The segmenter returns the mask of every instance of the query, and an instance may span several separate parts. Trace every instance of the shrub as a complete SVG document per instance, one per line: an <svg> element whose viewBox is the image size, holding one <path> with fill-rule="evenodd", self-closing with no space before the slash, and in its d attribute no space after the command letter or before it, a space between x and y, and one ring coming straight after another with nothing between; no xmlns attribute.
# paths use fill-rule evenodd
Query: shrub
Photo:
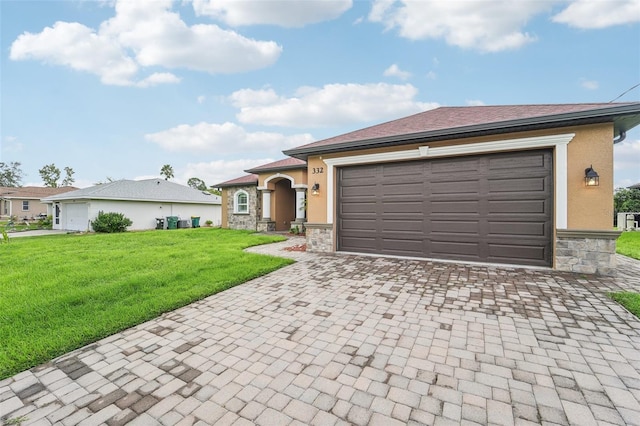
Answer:
<svg viewBox="0 0 640 426"><path fill-rule="evenodd" d="M38 227L41 229L52 229L52 223L53 225L52 217L53 216L49 215L45 218L40 218L38 221Z"/></svg>
<svg viewBox="0 0 640 426"><path fill-rule="evenodd" d="M121 213L112 212L106 213L100 211L96 219L91 222L92 227L95 232L112 233L125 232L127 227L132 225L133 222Z"/></svg>

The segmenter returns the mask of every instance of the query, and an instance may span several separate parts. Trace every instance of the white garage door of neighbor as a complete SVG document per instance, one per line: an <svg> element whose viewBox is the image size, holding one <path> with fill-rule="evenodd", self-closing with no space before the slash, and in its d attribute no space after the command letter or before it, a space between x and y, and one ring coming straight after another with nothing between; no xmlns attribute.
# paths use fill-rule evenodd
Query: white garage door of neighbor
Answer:
<svg viewBox="0 0 640 426"><path fill-rule="evenodd" d="M67 204L62 206L65 210L65 225L64 229L68 230L81 231L85 231L89 230L88 215L88 207L86 203L81 203L77 204Z"/></svg>

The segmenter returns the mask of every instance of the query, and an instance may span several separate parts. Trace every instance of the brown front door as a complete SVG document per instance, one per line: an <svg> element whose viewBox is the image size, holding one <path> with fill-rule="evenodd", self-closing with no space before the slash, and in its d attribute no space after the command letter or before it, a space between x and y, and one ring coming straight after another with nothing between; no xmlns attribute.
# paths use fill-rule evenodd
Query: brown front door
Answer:
<svg viewBox="0 0 640 426"><path fill-rule="evenodd" d="M343 167L338 170L337 220L338 251L372 253L417 257L543 266L552 266L553 207L553 179L552 152L547 150L512 152L419 161Z"/></svg>

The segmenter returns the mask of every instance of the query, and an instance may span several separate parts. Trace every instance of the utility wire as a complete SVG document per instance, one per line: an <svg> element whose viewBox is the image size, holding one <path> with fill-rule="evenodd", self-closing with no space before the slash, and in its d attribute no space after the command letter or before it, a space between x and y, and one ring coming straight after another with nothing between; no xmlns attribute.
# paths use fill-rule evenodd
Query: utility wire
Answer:
<svg viewBox="0 0 640 426"><path fill-rule="evenodd" d="M632 90L640 86L640 83L638 83L621 94L612 100L608 102L611 103L617 100Z"/></svg>

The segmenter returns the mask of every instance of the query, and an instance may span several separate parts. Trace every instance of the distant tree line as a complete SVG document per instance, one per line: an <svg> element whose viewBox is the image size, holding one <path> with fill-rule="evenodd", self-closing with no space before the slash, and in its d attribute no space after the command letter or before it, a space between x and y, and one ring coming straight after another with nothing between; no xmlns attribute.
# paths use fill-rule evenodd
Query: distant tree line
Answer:
<svg viewBox="0 0 640 426"><path fill-rule="evenodd" d="M75 182L73 175L75 173L71 167L64 167L64 170L65 175L61 182L62 171L52 163L42 167L39 171L39 173L46 187L53 187L51 188L70 186ZM0 162L0 186L9 187L18 187L22 186L23 173L20 162L10 162L8 163Z"/></svg>

